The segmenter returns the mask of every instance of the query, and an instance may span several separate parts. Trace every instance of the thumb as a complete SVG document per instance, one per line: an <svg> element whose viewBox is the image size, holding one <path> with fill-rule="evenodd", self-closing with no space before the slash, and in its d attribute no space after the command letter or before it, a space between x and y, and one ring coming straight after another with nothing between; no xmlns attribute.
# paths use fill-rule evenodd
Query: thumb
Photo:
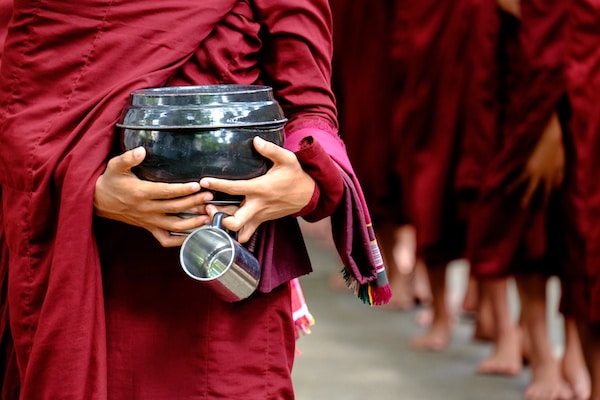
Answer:
<svg viewBox="0 0 600 400"><path fill-rule="evenodd" d="M271 160L276 164L285 162L290 156L295 157L293 153L281 147L258 136L255 136L253 142L254 146L257 151L263 156Z"/></svg>
<svg viewBox="0 0 600 400"><path fill-rule="evenodd" d="M144 147L137 147L111 159L108 164L108 168L116 172L120 172L125 173L130 171L134 167L140 164L144 159L146 155L146 151Z"/></svg>

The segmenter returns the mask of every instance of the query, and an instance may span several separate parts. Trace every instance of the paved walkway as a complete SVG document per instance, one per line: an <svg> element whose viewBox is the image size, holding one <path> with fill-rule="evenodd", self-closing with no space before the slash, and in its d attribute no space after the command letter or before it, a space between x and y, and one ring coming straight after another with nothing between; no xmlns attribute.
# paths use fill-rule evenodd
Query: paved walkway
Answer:
<svg viewBox="0 0 600 400"><path fill-rule="evenodd" d="M458 321L451 344L446 350L438 353L411 350L407 345L410 338L424 329L415 322L415 311L401 312L369 307L363 304L350 293L338 293L329 289L328 280L331 272L339 269L338 255L309 237L309 250L316 271L301 280L309 308L317 320L311 334L300 338L298 345L302 354L296 358L294 372L297 400L515 400L522 399L522 393L529 379L529 373L527 369L519 376L514 378L479 375L474 370L479 361L490 353L489 344L472 341L473 324L469 321ZM449 268L451 286L455 296L461 297L467 271L465 265L457 262ZM551 337L558 347L562 340L561 319L550 307ZM558 295L556 285L550 285L554 305Z"/></svg>

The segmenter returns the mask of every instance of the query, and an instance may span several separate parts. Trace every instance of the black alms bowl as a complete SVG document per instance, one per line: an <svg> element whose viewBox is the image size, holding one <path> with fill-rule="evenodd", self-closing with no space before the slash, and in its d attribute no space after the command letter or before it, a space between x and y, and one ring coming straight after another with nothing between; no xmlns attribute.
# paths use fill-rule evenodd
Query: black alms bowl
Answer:
<svg viewBox="0 0 600 400"><path fill-rule="evenodd" d="M140 178L153 181L168 182L179 182L196 181L203 177L211 176L226 179L249 179L265 174L270 166L270 161L263 157L254 149L252 141L255 136L259 136L267 140L281 145L283 141L282 132L280 128L264 129L240 128L223 128L211 130L185 129L175 130L145 130L123 129L122 140L125 151L143 145L147 153L145 160L134 171Z"/></svg>
<svg viewBox="0 0 600 400"><path fill-rule="evenodd" d="M255 85L205 85L156 88L145 89L132 92L129 105L124 109L118 124L122 150L126 151L142 145L146 150L146 159L133 171L142 179L164 182L182 182L195 181L208 176L229 179L248 179L265 174L271 163L254 149L252 141L255 136L259 136L278 145L283 145L284 136L283 129L286 122L282 109L274 98L271 87Z"/></svg>

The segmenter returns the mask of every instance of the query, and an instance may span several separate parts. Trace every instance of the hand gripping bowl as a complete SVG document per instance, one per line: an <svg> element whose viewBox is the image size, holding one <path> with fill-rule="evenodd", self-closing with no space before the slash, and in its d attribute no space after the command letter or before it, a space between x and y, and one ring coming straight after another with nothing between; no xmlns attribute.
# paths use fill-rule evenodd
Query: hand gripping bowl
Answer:
<svg viewBox="0 0 600 400"><path fill-rule="evenodd" d="M259 154L254 148L252 142L254 136L259 136L278 145L283 145L284 136L283 129L287 121L279 104L274 98L272 89L268 86L224 84L220 85L182 86L140 89L131 93L130 102L123 111L117 125L120 130L120 141L123 152L142 145L146 150L146 158L134 171L138 177L146 180L170 183L196 181L208 176L226 179L250 179L264 174L270 166L270 161Z"/></svg>

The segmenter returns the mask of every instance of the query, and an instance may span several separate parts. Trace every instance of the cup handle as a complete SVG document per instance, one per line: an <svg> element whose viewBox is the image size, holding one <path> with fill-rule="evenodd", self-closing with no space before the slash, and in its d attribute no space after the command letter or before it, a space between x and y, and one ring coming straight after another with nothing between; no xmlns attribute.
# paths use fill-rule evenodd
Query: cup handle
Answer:
<svg viewBox="0 0 600 400"><path fill-rule="evenodd" d="M228 216L230 216L231 215L223 212L218 212L214 214L212 221L211 226L216 227L225 231L236 241L238 236L237 232L228 230L223 228L222 223L223 219Z"/></svg>

